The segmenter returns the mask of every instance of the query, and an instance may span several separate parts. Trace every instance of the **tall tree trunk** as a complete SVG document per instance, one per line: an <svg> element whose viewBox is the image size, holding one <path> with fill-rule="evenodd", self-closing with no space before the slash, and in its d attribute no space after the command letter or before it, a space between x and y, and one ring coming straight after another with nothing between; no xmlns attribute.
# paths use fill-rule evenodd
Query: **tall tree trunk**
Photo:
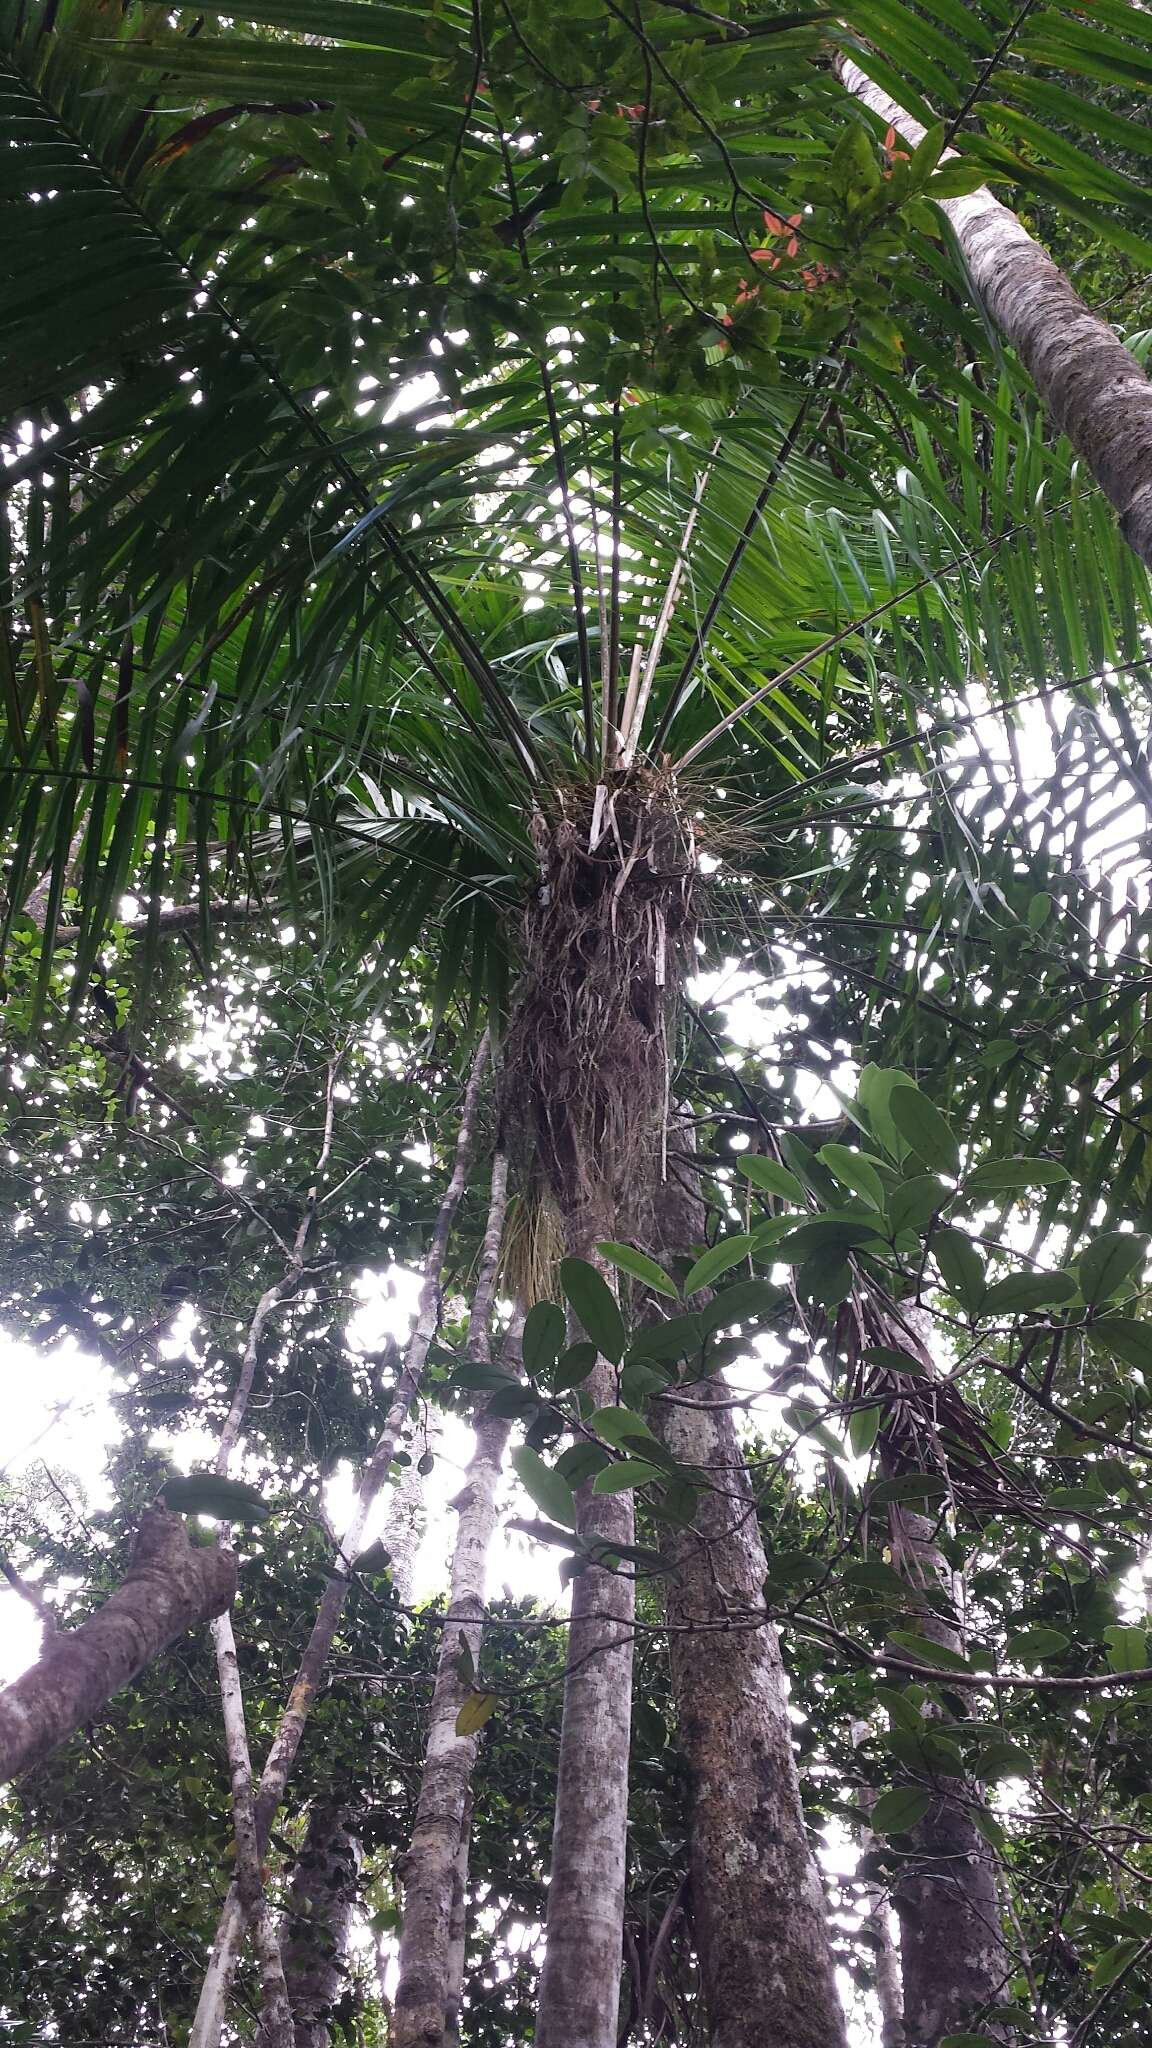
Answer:
<svg viewBox="0 0 1152 2048"><path fill-rule="evenodd" d="M442 1274L450 1233L466 1187L474 1149L481 1088L488 1062L488 1039L485 1033L474 1058L463 1102L451 1177L442 1200L424 1268L416 1320L406 1348L402 1369L373 1452L361 1474L356 1502L264 1767L255 1803L257 1839L263 1851L320 1684L348 1593L355 1558L362 1547L367 1519L389 1475L398 1440L408 1420L440 1318ZM220 1917L189 2040L189 2048L219 2048L228 1992L240 1953L246 1921L236 1885L231 1886Z"/></svg>
<svg viewBox="0 0 1152 2048"><path fill-rule="evenodd" d="M487 1557L496 1518L496 1500L511 1421L484 1415L482 1399L475 1419L475 1445L462 1491L454 1503L459 1520L413 1835L403 1865L404 1900L392 2037L394 2048L441 2048L447 2037L451 1989L453 1908L462 1868L467 1868L467 1822L479 1734L458 1734L456 1720L473 1687L459 1666L466 1647L472 1674L479 1671L482 1651ZM507 1200L508 1159L500 1152L494 1159L488 1220L469 1326L467 1356L476 1363L491 1357L491 1319ZM520 1328L511 1341L515 1352Z"/></svg>
<svg viewBox="0 0 1152 2048"><path fill-rule="evenodd" d="M994 1852L977 1827L974 1816L983 1802L978 1785L938 1778L931 1806L911 1834L912 1852L898 1878L892 1897L899 1920L906 2048L935 2048L943 2037L975 2026L983 2007L1002 2001L1011 1972L1003 1937ZM939 1549L932 1521L895 1504L889 1509L893 1566L909 1585L954 1597L953 1573ZM962 1632L931 1608L915 1611L916 1630L945 1648L962 1652ZM980 2029L999 2039L999 2030L980 2021Z"/></svg>
<svg viewBox="0 0 1152 2048"><path fill-rule="evenodd" d="M627 780L556 790L552 822L535 813L531 832L540 862L540 886L524 920L524 985L508 1041L508 1075L536 1137L536 1155L559 1212L568 1255L596 1263L598 1243L629 1234L633 1217L651 1212L668 1116L670 1006L688 959L696 854L689 817L670 778L647 766L631 770ZM547 1915L547 1938L535 2036L537 2048L616 2048L623 1941L634 1606L633 1577L589 1562L575 1579L571 1609ZM633 1506L630 1494L596 1494L585 1485L576 1500L580 1535L612 1552L633 1543ZM609 1361L600 1357L584 1387L594 1406L616 1404L619 1376Z"/></svg>
<svg viewBox="0 0 1152 2048"><path fill-rule="evenodd" d="M1152 383L1108 323L1087 308L1068 279L1010 211L983 186L975 192L939 202L957 236L974 284L988 313L1025 364L1056 426L1068 437L1118 514L1124 535L1139 558L1152 567ZM854 61L841 57L836 66L846 89L914 146L924 134L923 127L870 80Z"/></svg>
<svg viewBox="0 0 1152 2048"><path fill-rule="evenodd" d="M329 2048L333 2012L350 1982L347 1955L363 1855L358 1829L362 1810L354 1790L343 1796L336 1790L313 1801L304 1838L293 1868L279 1934L288 1999L294 2020L295 2048ZM415 1562L428 1517L424 1481L415 1461L403 1468L390 1505L385 1532L393 1590L401 1605L411 1604ZM258 2048L273 2048L264 2028L258 2036ZM385 1690L378 1681L369 1690ZM431 1448L432 1430L424 1438Z"/></svg>
<svg viewBox="0 0 1152 2048"><path fill-rule="evenodd" d="M230 1613L223 1614L212 1625L230 1775L236 1852L236 1886L241 1911L252 1929L261 1973L261 2048L293 2048L294 2026L278 1932L267 1900L256 1819L253 1778L236 1645ZM330 1157L334 1131L335 1089L341 1062L339 1056L329 1061L321 1149L282 1276L261 1294L251 1320L240 1371L217 1449L215 1471L226 1477L245 1420L265 1325L281 1303L294 1297L303 1276L305 1258L317 1212L320 1185ZM230 1542L231 1530L221 1527L221 1541Z"/></svg>
<svg viewBox="0 0 1152 2048"><path fill-rule="evenodd" d="M869 1881L860 1887L860 1901L863 1917L860 1935L873 1954L875 1987L881 2025L880 2038L881 2048L906 2048L903 2012L903 1993L899 1959L891 1928L889 1896L883 1885ZM862 1859L874 1853L877 1840L869 1825L859 1829L859 1846ZM862 1787L856 1790L860 1806L870 1815L877 1796L874 1790ZM854 1748L864 1741L871 1731L867 1720L853 1723L851 1734Z"/></svg>
<svg viewBox="0 0 1152 2048"><path fill-rule="evenodd" d="M33 1767L78 1728L96 1719L109 1700L180 1636L229 1608L236 1591L236 1561L230 1549L193 1547L182 1516L154 1507L143 1515L127 1573L118 1588L87 1622L47 1637L37 1662L0 1695L0 1783Z"/></svg>
<svg viewBox="0 0 1152 2048"><path fill-rule="evenodd" d="M338 1799L316 1801L311 1808L306 1833L296 1859L280 1929L280 1946L294 2029L295 2048L329 2048L331 2016L348 1982L346 1956L362 1856L349 1808ZM272 2048L265 2031L261 2031L258 2048Z"/></svg>
<svg viewBox="0 0 1152 2048"><path fill-rule="evenodd" d="M681 1750L691 1785L690 1861L694 1920L708 2015L710 2048L836 2048L845 2042L844 2021L835 1983L822 1885L806 1831L789 1715L787 1685L776 1630L766 1617L762 1588L767 1569L752 1492L722 1378L707 1378L684 1388L685 1406L671 1398L656 1403L656 1427L669 1451L710 1478L692 1527L666 1536L671 1676ZM681 1252L702 1241L704 1217L697 1193L669 1181L656 1208L656 1248Z"/></svg>
<svg viewBox="0 0 1152 2048"><path fill-rule="evenodd" d="M613 2048L617 2037L623 1940L632 1690L634 1587L632 1576L588 1565L573 1582L546 1929L546 1951L540 1986L536 2048ZM634 1511L631 1493L595 1495L589 1483L577 1493L578 1530L584 1540L629 1546L634 1542ZM616 1214L599 1218L587 1210L566 1232L569 1253L600 1265L594 1245L615 1235ZM617 1374L610 1362L600 1357L585 1387L595 1407L614 1405L618 1398Z"/></svg>
<svg viewBox="0 0 1152 2048"><path fill-rule="evenodd" d="M973 2027L982 2007L1002 2001L1010 1974L997 1890L995 1853L975 1823L984 1801L978 1783L941 1776L935 1779L931 1806L911 1834L912 1851L899 1874L892 1896L899 1922L906 2048L935 2048L943 2036ZM933 1521L894 1502L888 1509L892 1566L914 1593L935 1596L935 1606L920 1598L907 1616L918 1632L951 1652L963 1652L955 1576L942 1551ZM929 1375L933 1370L929 1324L920 1309L866 1297L859 1304L866 1333L890 1349L906 1349L918 1357ZM889 1408L880 1439L881 1472L887 1479L942 1455L931 1447L915 1448L922 1411L918 1403L902 1425L899 1400ZM980 2021L982 2029L998 2040L1001 2031ZM928 1708L928 1716L939 1721L942 1710ZM935 1409L928 1426L935 1444Z"/></svg>

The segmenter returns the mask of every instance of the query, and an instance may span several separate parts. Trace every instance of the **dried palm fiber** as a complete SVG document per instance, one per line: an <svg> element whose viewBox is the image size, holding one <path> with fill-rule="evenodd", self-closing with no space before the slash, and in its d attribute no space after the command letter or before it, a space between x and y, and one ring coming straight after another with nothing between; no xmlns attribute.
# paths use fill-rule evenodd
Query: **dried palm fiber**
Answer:
<svg viewBox="0 0 1152 2048"><path fill-rule="evenodd" d="M524 973L505 1055L509 1101L564 1221L566 1242L572 1246L582 1215L624 1229L638 1193L652 1185L661 1165L669 1095L671 1013L691 941L696 852L690 819L671 776L640 765L596 784L569 785L554 792L554 815L534 814L533 835L540 863L540 885L524 916Z"/></svg>
<svg viewBox="0 0 1152 2048"><path fill-rule="evenodd" d="M541 1299L557 1299L559 1263L564 1255L563 1235L557 1208L536 1166L531 1167L522 1194L510 1200L497 1289L501 1296L519 1304L525 1311Z"/></svg>

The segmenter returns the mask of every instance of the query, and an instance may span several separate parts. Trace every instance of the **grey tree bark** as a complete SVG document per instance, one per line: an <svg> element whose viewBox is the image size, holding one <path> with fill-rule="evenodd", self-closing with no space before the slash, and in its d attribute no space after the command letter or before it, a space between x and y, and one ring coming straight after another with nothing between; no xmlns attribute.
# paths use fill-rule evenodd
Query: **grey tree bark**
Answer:
<svg viewBox="0 0 1152 2048"><path fill-rule="evenodd" d="M228 1548L197 1548L190 1543L183 1517L154 1507L143 1515L128 1570L119 1587L85 1623L47 1636L38 1661L0 1695L0 1783L33 1767L78 1728L98 1718L106 1703L178 1637L227 1610L236 1592L237 1569L234 1556Z"/></svg>
<svg viewBox="0 0 1152 2048"><path fill-rule="evenodd" d="M881 2024L881 2048L905 2048L902 1983L898 1953L892 1933L890 1902L886 1888L879 1883L866 1882L861 1886L860 1899L863 1914L862 1935L874 1958L875 1989ZM859 1829L859 1847L863 1858L875 1850L876 1838L869 1825ZM876 1791L862 1787L857 1789L858 1804L870 1815L877 1797ZM858 1746L870 1733L869 1722L860 1720L852 1725L853 1746Z"/></svg>
<svg viewBox="0 0 1152 2048"><path fill-rule="evenodd" d="M296 1860L280 1926L280 1948L294 2031L294 2048L329 2048L331 2016L348 1983L346 1958L361 1859L360 1845L352 1829L352 1816L338 1800L320 1800L310 1810L307 1830ZM265 2031L259 2036L259 2048L272 2048Z"/></svg>
<svg viewBox="0 0 1152 2048"><path fill-rule="evenodd" d="M475 1445L462 1490L454 1503L459 1519L413 1835L402 1866L404 1900L392 2037L395 2048L441 2048L449 2036L454 1971L453 1914L458 1890L462 1895L467 1867L467 1833L472 1779L480 1737L456 1733L457 1716L473 1688L459 1667L465 1648L472 1672L479 1673L483 1639L486 1562L496 1518L496 1499L511 1421L486 1415L482 1396L475 1419ZM491 1319L507 1200L508 1161L498 1152L493 1163L489 1213L469 1327L467 1354L475 1362L491 1356ZM518 1347L519 1322L510 1344L513 1357Z"/></svg>
<svg viewBox="0 0 1152 2048"><path fill-rule="evenodd" d="M710 1479L692 1526L666 1538L671 1672L680 1746L691 1784L690 1868L693 1917L708 2015L710 2048L842 2048L846 2038L829 1942L825 1898L805 1825L789 1715L787 1683L776 1630L766 1617L762 1588L767 1569L752 1492L722 1379L707 1378L683 1390L698 1408L658 1401L656 1427L670 1451ZM702 1241L704 1216L696 1192L669 1182L656 1211L656 1248L677 1251Z"/></svg>
<svg viewBox="0 0 1152 2048"><path fill-rule="evenodd" d="M893 1902L899 1920L905 2048L934 2048L944 2036L972 2028L983 2007L1002 2001L1011 1970L1006 1951L998 1892L995 1853L975 1823L984 1799L977 1782L941 1776L934 1781L931 1806L911 1834L911 1852L894 1885ZM908 1615L917 1632L954 1653L964 1651L955 1577L941 1549L935 1523L894 1502L888 1510L892 1566L917 1594L935 1595L935 1606L919 1599ZM925 1316L915 1308L875 1302L865 1304L863 1313L878 1342L915 1353L930 1374L933 1364ZM891 1420L885 1421L880 1440L882 1474L894 1478L902 1468ZM1003 2030L981 2019L979 2028L998 2040ZM930 1707L927 1716L940 1720L940 1709Z"/></svg>
<svg viewBox="0 0 1152 2048"><path fill-rule="evenodd" d="M589 1565L573 1582L546 1930L546 1951L540 1986L536 2048L614 2048L617 2036L623 1944L633 1648L634 1584L631 1576ZM634 1542L634 1510L630 1493L595 1495L588 1484L577 1493L578 1530L584 1538L612 1546ZM568 1252L600 1265L594 1245L615 1235L616 1214L597 1216L587 1209L565 1221ZM595 1407L617 1402L617 1375L611 1363L600 1357L585 1387Z"/></svg>
<svg viewBox="0 0 1152 2048"><path fill-rule="evenodd" d="M957 236L974 283L987 312L1025 364L1056 426L1068 437L1119 516L1121 529L1137 556L1152 567L1152 383L1112 328L1087 308L1069 280L1010 211L983 186L977 192L939 202ZM870 80L851 59L841 58L836 67L847 90L914 146L922 138L924 128Z"/></svg>
<svg viewBox="0 0 1152 2048"><path fill-rule="evenodd" d="M894 1887L893 1900L899 1920L906 2048L936 2048L942 2037L973 2027L982 2008L1003 2000L1011 1972L1003 1937L994 1852L975 1824L983 1797L977 1784L939 1778L929 1810L912 1832L912 1852ZM931 1521L894 1504L889 1510L893 1566L909 1585L954 1596L953 1575L939 1548ZM927 1607L915 1613L916 1630L951 1651L963 1651L961 1630ZM980 2029L999 2039L999 2029L981 2020Z"/></svg>

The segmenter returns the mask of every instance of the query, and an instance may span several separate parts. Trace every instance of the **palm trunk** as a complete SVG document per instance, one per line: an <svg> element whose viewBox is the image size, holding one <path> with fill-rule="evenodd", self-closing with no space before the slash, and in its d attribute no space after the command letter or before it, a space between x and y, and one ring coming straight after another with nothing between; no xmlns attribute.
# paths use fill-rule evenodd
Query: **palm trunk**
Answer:
<svg viewBox="0 0 1152 2048"><path fill-rule="evenodd" d="M1024 362L1056 426L1066 434L1118 514L1122 531L1136 554L1152 567L1152 383L1112 328L1086 307L1071 283L1011 212L982 187L973 193L939 202L956 234L975 287L991 319ZM836 68L848 91L914 145L925 130L848 59L841 58Z"/></svg>
<svg viewBox="0 0 1152 2048"><path fill-rule="evenodd" d="M447 2040L453 1969L453 1907L467 1869L467 1822L479 1734L459 1735L456 1720L473 1686L459 1668L465 1645L472 1672L479 1672L482 1649L487 1556L496 1519L496 1499L511 1421L481 1414L476 1419L476 1439L463 1490L455 1502L459 1520L413 1836L403 1866L404 1902L392 2038L395 2048L440 2047ZM477 1362L491 1357L491 1318L507 1199L507 1158L498 1153L493 1164L489 1217L469 1326L468 1357Z"/></svg>
<svg viewBox="0 0 1152 2048"><path fill-rule="evenodd" d="M806 1831L788 1708L788 1693L776 1629L766 1618L762 1589L767 1569L752 1493L722 1379L708 1378L683 1390L692 1407L667 1399L657 1403L656 1426L669 1451L710 1478L692 1527L666 1537L671 1674L679 1743L691 1784L690 1862L694 1921L709 2022L709 2048L836 2048L845 2041L844 2022L835 1983L822 1887ZM668 1184L657 1210L657 1238L663 1249L682 1250L703 1239L703 1213L696 1194Z"/></svg>
<svg viewBox="0 0 1152 2048"><path fill-rule="evenodd" d="M905 2048L936 2048L943 2037L975 2026L983 2007L1002 2001L1011 1971L1004 1944L993 1850L977 1829L974 1816L983 1802L978 1786L938 1778L929 1810L911 1833L912 1851L893 1892L899 1923L904 2006ZM932 1521L894 1505L889 1511L894 1566L909 1585L954 1596L953 1576L936 1542ZM915 1612L917 1631L953 1652L962 1650L961 1632L930 1608ZM980 2018L979 2025L995 2039L1001 2035Z"/></svg>
<svg viewBox="0 0 1152 2048"><path fill-rule="evenodd" d="M567 1254L595 1263L598 1243L630 1233L633 1217L650 1212L667 1120L670 1005L688 954L696 857L691 825L671 777L646 766L630 770L628 780L557 791L552 823L535 814L532 835L540 860L540 887L525 919L524 984L508 1042L508 1069L522 1112L534 1128L537 1158L561 1217ZM547 1914L547 1939L535 2036L537 2048L616 2048L623 1939L634 1604L633 1577L586 1562L573 1587ZM633 1543L633 1506L630 1494L594 1494L587 1485L577 1495L580 1536L613 1552ZM617 1403L617 1373L602 1357L584 1385L594 1407Z"/></svg>
<svg viewBox="0 0 1152 2048"><path fill-rule="evenodd" d="M618 2029L625 1890L633 1648L634 1584L631 1576L589 1565L573 1583L547 1916L545 1960L540 1985L536 2048L614 2048ZM635 1541L632 1494L596 1495L587 1484L577 1494L578 1528L583 1539L627 1546ZM614 1236L615 1214L598 1219L588 1210L567 1233L569 1254L596 1262L595 1243ZM600 1358L585 1386L595 1407L615 1404L618 1397L616 1370Z"/></svg>
<svg viewBox="0 0 1152 2048"><path fill-rule="evenodd" d="M227 1610L236 1592L236 1561L230 1549L192 1547L183 1517L154 1507L142 1517L130 1565L122 1583L97 1612L76 1628L59 1631L46 1640L36 1663L0 1695L0 1783L33 1767L79 1728L97 1719L108 1701L181 1635Z"/></svg>

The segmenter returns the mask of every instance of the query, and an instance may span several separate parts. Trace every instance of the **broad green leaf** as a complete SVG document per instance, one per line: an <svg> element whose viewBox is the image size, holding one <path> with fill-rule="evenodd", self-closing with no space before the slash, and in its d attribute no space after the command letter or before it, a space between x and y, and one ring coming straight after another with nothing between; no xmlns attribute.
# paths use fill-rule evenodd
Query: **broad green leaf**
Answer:
<svg viewBox="0 0 1152 2048"><path fill-rule="evenodd" d="M619 1364L627 1345L627 1334L618 1304L608 1284L594 1266L579 1258L569 1257L560 1262L559 1273L564 1292L589 1340L596 1344L599 1352L612 1363Z"/></svg>
<svg viewBox="0 0 1152 2048"><path fill-rule="evenodd" d="M881 1481L871 1488L869 1498L871 1505L934 1503L944 1499L948 1492L947 1481L938 1473L909 1473Z"/></svg>
<svg viewBox="0 0 1152 2048"><path fill-rule="evenodd" d="M878 1594L909 1604L922 1605L923 1596L915 1589L908 1586L893 1567L878 1560L871 1560L846 1567L843 1576L845 1585L856 1591Z"/></svg>
<svg viewBox="0 0 1152 2048"><path fill-rule="evenodd" d="M965 1192L975 1194L1034 1186L1053 1186L1068 1182L1071 1177L1065 1167L1058 1162L1041 1158L1018 1157L985 1161L965 1177Z"/></svg>
<svg viewBox="0 0 1152 2048"><path fill-rule="evenodd" d="M797 1218L789 1213L767 1218L756 1224L751 1234L752 1242L752 1253L754 1257L766 1256L770 1260L775 1244L797 1227Z"/></svg>
<svg viewBox="0 0 1152 2048"><path fill-rule="evenodd" d="M991 1847L999 1852L1003 1852L1007 1848L1008 1838L1006 1832L999 1820L980 1803L975 1803L971 1811L971 1818L978 1832Z"/></svg>
<svg viewBox="0 0 1152 2048"><path fill-rule="evenodd" d="M773 1320L789 1300L785 1291L764 1280L755 1279L737 1282L717 1292L711 1301L699 1313L699 1322L707 1335L735 1324L752 1325Z"/></svg>
<svg viewBox="0 0 1152 2048"><path fill-rule="evenodd" d="M931 1795L920 1787L909 1785L889 1788L878 1797L869 1816L869 1825L874 1833L886 1835L906 1833L914 1829L927 1812L931 1802Z"/></svg>
<svg viewBox="0 0 1152 2048"><path fill-rule="evenodd" d="M569 1391L583 1384L591 1374L600 1355L595 1344L582 1339L562 1352L550 1377L551 1392L558 1394Z"/></svg>
<svg viewBox="0 0 1152 2048"><path fill-rule="evenodd" d="M878 1436L883 1414L882 1407L876 1406L853 1412L849 1419L848 1428L849 1447L856 1458L864 1458L872 1449Z"/></svg>
<svg viewBox="0 0 1152 2048"><path fill-rule="evenodd" d="M667 1273L654 1260L629 1245L610 1241L598 1244L597 1251L610 1263L624 1271L650 1289L673 1299L679 1298L676 1285Z"/></svg>
<svg viewBox="0 0 1152 2048"><path fill-rule="evenodd" d="M898 1691L890 1686L876 1685L873 1689L876 1702L888 1715L893 1726L910 1733L918 1735L923 1725L922 1705L926 1695L923 1688L914 1682L905 1691Z"/></svg>
<svg viewBox="0 0 1152 2048"><path fill-rule="evenodd" d="M1117 1980L1139 1953L1143 1945L1141 1938L1133 1936L1124 1939L1112 1945L1099 1957L1092 1970L1092 1981L1094 1986L1101 1989Z"/></svg>
<svg viewBox="0 0 1152 2048"><path fill-rule="evenodd" d="M857 1100L865 1122L883 1149L899 1164L909 1151L909 1144L899 1131L891 1113L890 1100L894 1089L908 1084L908 1076L898 1069L885 1069L870 1063L862 1069L857 1090Z"/></svg>
<svg viewBox="0 0 1152 2048"><path fill-rule="evenodd" d="M894 1234L907 1230L922 1232L933 1219L955 1196L936 1175L919 1175L901 1183L889 1196L887 1212L889 1223Z"/></svg>
<svg viewBox="0 0 1152 2048"><path fill-rule="evenodd" d="M832 1457L841 1459L844 1455L844 1445L827 1425L818 1418L818 1412L809 1402L795 1401L783 1408L784 1421L799 1434L816 1443Z"/></svg>
<svg viewBox="0 0 1152 2048"><path fill-rule="evenodd" d="M456 1717L455 1732L458 1737L466 1737L476 1734L492 1716L498 1704L498 1695L488 1692L474 1692L465 1700Z"/></svg>
<svg viewBox="0 0 1152 2048"><path fill-rule="evenodd" d="M354 1568L358 1573L377 1577L387 1571L391 1563L391 1553L378 1538L354 1559Z"/></svg>
<svg viewBox="0 0 1152 2048"><path fill-rule="evenodd" d="M889 1641L921 1662L947 1670L968 1672L973 1668L965 1656L927 1637L911 1632L896 1631L891 1633Z"/></svg>
<svg viewBox="0 0 1152 2048"><path fill-rule="evenodd" d="M539 1408L539 1398L532 1388L521 1383L506 1379L504 1386L492 1393L485 1407L485 1415L507 1419L525 1418Z"/></svg>
<svg viewBox="0 0 1152 2048"><path fill-rule="evenodd" d="M1148 1238L1134 1233L1113 1231L1104 1234L1087 1246L1077 1261L1077 1272L1081 1291L1089 1305L1111 1298L1122 1290L1144 1266L1148 1255Z"/></svg>
<svg viewBox="0 0 1152 2048"><path fill-rule="evenodd" d="M265 1521L271 1512L269 1505L255 1488L243 1482L208 1472L195 1472L188 1475L176 1476L165 1481L160 1493L165 1505L176 1512L191 1515L206 1515L225 1522L258 1523Z"/></svg>
<svg viewBox="0 0 1152 2048"><path fill-rule="evenodd" d="M465 1362L455 1368L452 1377L452 1384L468 1391L494 1391L516 1383L509 1373L497 1365L483 1362Z"/></svg>
<svg viewBox="0 0 1152 2048"><path fill-rule="evenodd" d="M626 1407L618 1406L606 1406L595 1411L588 1419L588 1426L614 1448L621 1449L628 1440L639 1437L652 1439L653 1432L642 1417Z"/></svg>
<svg viewBox="0 0 1152 2048"><path fill-rule="evenodd" d="M818 1156L840 1182L860 1196L874 1208L881 1212L885 1209L886 1190L876 1165L865 1155L842 1144L828 1143L820 1148Z"/></svg>
<svg viewBox="0 0 1152 2048"><path fill-rule="evenodd" d="M525 1372L532 1378L546 1377L554 1365L565 1342L566 1322L564 1311L558 1304L543 1300L535 1303L526 1314L522 1336L521 1354Z"/></svg>
<svg viewBox="0 0 1152 2048"><path fill-rule="evenodd" d="M1102 1344L1124 1363L1144 1372L1152 1372L1152 1325L1133 1318L1106 1316L1094 1321L1088 1326L1088 1334L1092 1342Z"/></svg>
<svg viewBox="0 0 1152 2048"><path fill-rule="evenodd" d="M986 1291L986 1278L983 1260L966 1233L953 1226L945 1226L934 1231L931 1238L931 1248L945 1284L970 1314L976 1314L982 1307Z"/></svg>
<svg viewBox="0 0 1152 2048"><path fill-rule="evenodd" d="M751 1235L740 1233L725 1239L710 1248L689 1269L684 1282L684 1292L687 1297L712 1284L715 1279L748 1257L753 1241Z"/></svg>
<svg viewBox="0 0 1152 2048"><path fill-rule="evenodd" d="M1147 1637L1144 1627L1116 1625L1104 1628L1103 1637L1109 1647L1108 1663L1115 1673L1124 1674L1146 1668L1148 1664Z"/></svg>
<svg viewBox="0 0 1152 2048"><path fill-rule="evenodd" d="M1007 1275L988 1286L982 1307L989 1315L1004 1312L1029 1312L1060 1304L1071 1299L1077 1292L1076 1281L1070 1273L1060 1271L1052 1272L1024 1271Z"/></svg>
<svg viewBox="0 0 1152 2048"><path fill-rule="evenodd" d="M865 1348L864 1355L866 1361L886 1371L899 1373L918 1378L931 1377L929 1367L920 1359L906 1351L892 1347L880 1345L870 1345Z"/></svg>
<svg viewBox="0 0 1152 2048"><path fill-rule="evenodd" d="M673 1317L661 1322L651 1324L636 1332L629 1348L628 1357L638 1359L650 1358L674 1361L687 1358L699 1352L705 1340L705 1333L700 1316L690 1314Z"/></svg>
<svg viewBox="0 0 1152 2048"><path fill-rule="evenodd" d="M1041 1662L1060 1655L1070 1647L1070 1638L1061 1631L1044 1627L1024 1629L1008 1639L1006 1646L1006 1656L1027 1663Z"/></svg>
<svg viewBox="0 0 1152 2048"><path fill-rule="evenodd" d="M775 1161L759 1155L742 1154L737 1158L738 1169L756 1188L802 1207L805 1198L803 1186L795 1174Z"/></svg>
<svg viewBox="0 0 1152 2048"><path fill-rule="evenodd" d="M557 1459L555 1468L573 1489L581 1486L596 1473L605 1468L610 1461L608 1452L598 1445L584 1439L567 1447Z"/></svg>
<svg viewBox="0 0 1152 2048"><path fill-rule="evenodd" d="M593 1491L599 1495L629 1490L658 1481L665 1481L667 1476L660 1468L640 1459L624 1459L610 1465L597 1474L593 1482Z"/></svg>
<svg viewBox="0 0 1152 2048"><path fill-rule="evenodd" d="M537 1507L547 1516L567 1529L575 1530L577 1525L576 1508L571 1485L559 1471L547 1465L537 1453L527 1446L519 1446L512 1453L511 1462L523 1487Z"/></svg>
<svg viewBox="0 0 1152 2048"><path fill-rule="evenodd" d="M892 1089L888 1102L889 1113L898 1131L916 1155L929 1170L942 1172L954 1177L959 1172L959 1147L951 1128L934 1104L914 1084L904 1081Z"/></svg>
<svg viewBox="0 0 1152 2048"><path fill-rule="evenodd" d="M1002 1740L994 1739L982 1743L971 1760L970 1767L974 1776L982 1780L997 1780L1009 1777L1028 1777L1033 1771L1033 1761L1028 1751L1019 1745Z"/></svg>
<svg viewBox="0 0 1152 2048"><path fill-rule="evenodd" d="M827 1253L838 1255L850 1250L877 1247L883 1242L881 1223L872 1224L863 1218L825 1215L813 1218L799 1225L777 1241L772 1253L782 1263L799 1263L811 1257Z"/></svg>

